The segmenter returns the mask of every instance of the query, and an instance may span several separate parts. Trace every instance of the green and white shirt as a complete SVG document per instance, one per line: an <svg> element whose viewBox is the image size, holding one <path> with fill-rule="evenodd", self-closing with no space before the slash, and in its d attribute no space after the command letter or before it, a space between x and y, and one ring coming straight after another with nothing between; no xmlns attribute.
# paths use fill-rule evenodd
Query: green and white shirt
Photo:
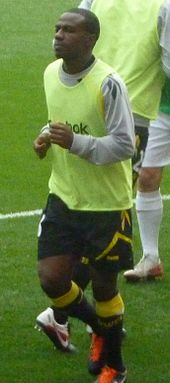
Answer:
<svg viewBox="0 0 170 383"><path fill-rule="evenodd" d="M167 76L170 77L170 0L154 0L146 2L137 2L133 0L129 0L121 2L121 0L107 0L107 3L102 0L82 0L79 7L90 9L95 12L98 17L101 24L101 35L95 53L100 58L107 62L120 74L128 88L131 103L135 121L135 125L144 126L148 126L150 119L155 118L158 109L163 81L163 70L161 74L161 65Z"/></svg>

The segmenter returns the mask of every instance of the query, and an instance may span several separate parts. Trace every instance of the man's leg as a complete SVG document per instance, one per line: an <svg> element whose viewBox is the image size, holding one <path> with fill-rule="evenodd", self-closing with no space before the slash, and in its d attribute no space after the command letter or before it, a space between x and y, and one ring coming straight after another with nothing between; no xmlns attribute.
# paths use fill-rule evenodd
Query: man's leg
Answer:
<svg viewBox="0 0 170 383"><path fill-rule="evenodd" d="M125 278L128 280L132 280L136 281L145 278L153 278L161 276L163 273L163 269L159 257L159 251L158 244L160 227L162 219L163 209L161 194L159 189L162 177L163 172L163 168L142 168L140 174L138 182L139 184L139 189L137 193L136 200L136 209L138 222L141 241L143 252L143 256L139 263L135 266L134 270L129 270L124 273Z"/></svg>
<svg viewBox="0 0 170 383"><path fill-rule="evenodd" d="M77 266L80 262L79 253L81 253L80 245L81 243L77 237L77 230L74 229L72 225L72 217L74 221L75 215L71 216L68 208L60 199L53 195L49 195L46 206L40 221L38 231L38 257L39 261L38 266L39 274L41 285L46 294L53 299L51 302L52 306L47 308L46 310L39 314L36 320L38 327L44 331L58 348L64 351L72 351L72 346L69 340L68 312L65 310L65 306L72 304L81 290L77 287L77 283L72 283L72 278L76 269L78 275ZM86 273L84 272L85 277L81 286L85 288L85 284L89 281L88 267ZM62 330L68 342L61 342L62 338L58 334ZM54 298L56 298L60 297L64 300L60 308L60 301L53 302ZM58 255L61 253L67 255ZM76 253L76 257L72 254ZM65 302L65 297L68 300ZM71 256L69 254L71 250Z"/></svg>
<svg viewBox="0 0 170 383"><path fill-rule="evenodd" d="M73 272L73 281L84 291L88 285L90 281L90 271L89 264L87 259L82 258L80 262L78 262Z"/></svg>
<svg viewBox="0 0 170 383"><path fill-rule="evenodd" d="M73 274L72 280L80 287L82 291L84 291L89 283L90 279L89 270L89 264L87 263L85 263L81 260L79 263L78 261L74 269ZM53 312L54 312L54 316L56 321L61 324L65 324L68 320L68 316L67 316L66 312L59 310L54 306L52 306Z"/></svg>
<svg viewBox="0 0 170 383"><path fill-rule="evenodd" d="M170 164L170 116L163 113L159 113L157 120L153 121L149 129L149 137L147 146L141 171L140 172L138 182L138 189L136 201L136 207L140 233L143 250L143 256L139 263L135 266L134 270L130 270L124 273L125 278L129 281L134 281L163 275L163 269L159 259L159 254L158 243L160 226L162 219L163 205L159 188L161 183L163 172L163 168L169 164Z"/></svg>
<svg viewBox="0 0 170 383"><path fill-rule="evenodd" d="M159 185L161 181L162 169L157 168L153 169L142 168L140 178L139 176L140 186L142 183L142 177L151 176L152 172L152 182L159 179L156 186L158 186L158 189L154 188L153 187L154 191L138 191L136 198L136 209L138 222L141 241L143 252L143 256L139 262L135 267L134 270L129 270L124 273L125 279L134 281L146 278L153 278L161 276L163 273L163 269L159 257L159 253L158 244L160 227L162 219L163 207L162 200L159 188ZM147 188L141 188L141 190L147 190Z"/></svg>
<svg viewBox="0 0 170 383"><path fill-rule="evenodd" d="M62 351L73 352L76 350L74 346L70 341L70 326L67 313L63 310L58 309L56 306L52 305L38 315L36 319L36 324L35 328L38 328L39 330L43 330L46 334L58 348ZM73 272L73 281L84 291L88 284L90 280L89 271L89 265L85 262L82 259L79 263L78 261ZM65 336L68 340L67 346L65 348L65 343L62 342L62 338L58 337L58 330L64 332Z"/></svg>
<svg viewBox="0 0 170 383"><path fill-rule="evenodd" d="M38 315L36 319L36 324L35 328L38 328L38 330L42 330L49 338L53 343L56 348L62 351L70 352L74 352L75 348L70 341L70 330L68 322L68 316L66 312L62 311L54 306L51 300L52 305ZM68 280L71 279L71 271L73 266L72 264L73 260L69 257L64 257L63 261L61 256L58 258L58 262L57 271L56 269L57 261L56 257L50 257L43 260L39 261L38 268L39 269L40 281L43 289L50 298L52 296L48 291L46 286L47 282L43 282L49 277L46 274L46 270L48 270L49 276L51 272L50 280L55 280L55 276L52 275L52 271L56 270L56 287L60 285L60 281L57 278L58 273L61 268L61 275L63 274L62 270L64 266L66 260L66 267L64 275L64 278L67 273L67 269L70 262L70 270ZM66 291L69 291L71 286L71 281L66 287ZM62 284L65 284L64 279L63 280ZM53 293L57 294L59 293L55 293L55 288Z"/></svg>
<svg viewBox="0 0 170 383"><path fill-rule="evenodd" d="M73 256L67 256L48 257L44 259L39 261L39 265L38 267L41 286L47 295L51 299L53 307L57 308L57 311L62 313L63 311L67 316L69 315L77 318L90 325L95 332L98 333L99 327L97 323L95 310L93 306L89 304L84 296L82 291L76 283L71 280L73 270L75 266L75 262Z"/></svg>
<svg viewBox="0 0 170 383"><path fill-rule="evenodd" d="M101 383L108 382L116 382L117 380L123 383L126 379L126 371L123 360L122 353L122 329L123 325L124 303L117 289L117 274L110 271L99 271L93 268L92 271L92 281L94 297L96 301L96 312L101 335L99 336L95 334L93 335L92 340L91 353L89 361L89 372L93 374L100 374L98 378L97 382ZM101 352L100 359L100 364L99 359L95 360L95 356L96 352Z"/></svg>

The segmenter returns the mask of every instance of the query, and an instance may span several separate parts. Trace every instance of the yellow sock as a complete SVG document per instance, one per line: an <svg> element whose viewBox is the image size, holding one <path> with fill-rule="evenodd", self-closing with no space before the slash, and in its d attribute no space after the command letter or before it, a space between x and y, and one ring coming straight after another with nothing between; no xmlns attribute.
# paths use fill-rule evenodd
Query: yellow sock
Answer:
<svg viewBox="0 0 170 383"><path fill-rule="evenodd" d="M96 312L99 317L104 318L116 316L123 315L124 311L124 304L120 294L117 294L115 297L108 301L96 302Z"/></svg>
<svg viewBox="0 0 170 383"><path fill-rule="evenodd" d="M52 301L53 305L58 308L62 308L69 305L74 302L79 295L80 291L80 289L76 283L72 281L72 284L70 289L67 293L62 296L61 296L58 298L53 298Z"/></svg>

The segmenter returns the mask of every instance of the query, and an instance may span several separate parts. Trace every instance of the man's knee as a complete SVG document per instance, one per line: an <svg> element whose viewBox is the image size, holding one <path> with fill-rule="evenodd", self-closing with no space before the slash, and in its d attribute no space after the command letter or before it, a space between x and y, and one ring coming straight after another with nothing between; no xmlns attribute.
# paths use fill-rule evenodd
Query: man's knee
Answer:
<svg viewBox="0 0 170 383"><path fill-rule="evenodd" d="M139 175L138 182L138 190L142 192L150 192L159 189L162 175L162 168L141 168Z"/></svg>
<svg viewBox="0 0 170 383"><path fill-rule="evenodd" d="M50 298L59 297L64 294L69 290L71 285L71 281L72 269L68 267L64 269L64 262L62 266L62 262L56 258L52 257L50 257L39 261L38 266L38 273L40 281L41 286L43 290Z"/></svg>
<svg viewBox="0 0 170 383"><path fill-rule="evenodd" d="M60 295L61 287L61 283L60 276L56 274L54 275L53 271L51 270L43 270L45 269L40 267L42 266L40 264L38 268L38 273L40 281L40 284L42 289L48 296L52 298ZM65 289L62 282L62 292L64 287L64 291Z"/></svg>

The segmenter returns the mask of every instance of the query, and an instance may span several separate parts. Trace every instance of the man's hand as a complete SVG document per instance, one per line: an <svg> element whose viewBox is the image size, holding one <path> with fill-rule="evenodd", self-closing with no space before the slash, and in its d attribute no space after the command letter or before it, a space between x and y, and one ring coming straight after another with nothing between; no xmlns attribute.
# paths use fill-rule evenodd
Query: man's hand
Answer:
<svg viewBox="0 0 170 383"><path fill-rule="evenodd" d="M40 159L43 159L45 157L48 150L50 146L50 135L47 133L42 133L37 137L33 143L33 146L34 150Z"/></svg>
<svg viewBox="0 0 170 383"><path fill-rule="evenodd" d="M52 144L56 144L60 146L65 149L70 149L73 141L73 134L69 127L66 125L59 122L60 123L51 123L50 126L49 133L50 137L50 141Z"/></svg>

